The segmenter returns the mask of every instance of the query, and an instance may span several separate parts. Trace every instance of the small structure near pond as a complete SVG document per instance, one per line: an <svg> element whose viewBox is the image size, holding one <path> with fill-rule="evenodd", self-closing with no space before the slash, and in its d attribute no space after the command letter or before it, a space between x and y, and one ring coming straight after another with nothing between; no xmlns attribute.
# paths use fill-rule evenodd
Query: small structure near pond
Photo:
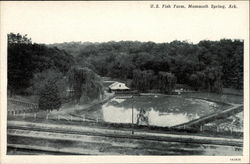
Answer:
<svg viewBox="0 0 250 164"><path fill-rule="evenodd" d="M125 83L117 82L112 83L114 84L109 85L109 87L108 87L110 92L125 92L130 90L131 89L127 87Z"/></svg>

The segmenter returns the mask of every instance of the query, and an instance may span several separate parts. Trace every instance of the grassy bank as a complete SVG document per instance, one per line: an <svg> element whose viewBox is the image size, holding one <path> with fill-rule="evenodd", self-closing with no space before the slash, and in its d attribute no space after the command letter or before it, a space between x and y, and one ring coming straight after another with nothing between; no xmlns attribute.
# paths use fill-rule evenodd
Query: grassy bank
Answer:
<svg viewBox="0 0 250 164"><path fill-rule="evenodd" d="M86 113L97 105L101 105L104 101L102 102L94 102L89 104L85 104L81 106L76 106L72 104L68 103L69 104L64 104L63 108L58 111L53 111L49 113L44 111L40 111L35 115L32 113L25 116L21 115L17 116L9 116L8 119L11 120L21 120L39 122L54 123L74 125L87 126L100 126L104 128L124 128L129 129L133 128L144 131L151 130L161 131L169 133L181 132L181 133L185 132L200 135L224 136L235 137L242 137L243 135L242 131L232 132L230 128L224 128L227 127L234 127L234 129L242 129L243 125L243 114L241 114L223 119L217 120L205 125L202 132L198 129L180 130L180 131L172 128L164 127L151 126L135 125L120 123L115 123L99 122L99 120L95 120L90 118L83 118L79 115ZM228 103L233 104L231 103L239 104L243 102L243 97L238 95L224 95L212 93L193 92L191 93L185 93L181 94L184 98L195 97L201 99L207 99L218 102ZM217 126L220 129L224 129L226 130L217 131ZM20 108L17 105L16 108Z"/></svg>

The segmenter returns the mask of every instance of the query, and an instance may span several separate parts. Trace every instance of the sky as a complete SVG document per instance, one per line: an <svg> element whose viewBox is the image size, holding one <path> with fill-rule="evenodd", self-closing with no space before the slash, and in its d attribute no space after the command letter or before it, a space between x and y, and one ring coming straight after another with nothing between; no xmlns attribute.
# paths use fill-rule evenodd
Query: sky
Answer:
<svg viewBox="0 0 250 164"><path fill-rule="evenodd" d="M14 33L28 34L32 41L38 43L57 43L74 41L91 42L101 42L126 40L137 41L170 42L174 40L186 41L196 43L202 40L218 40L223 38L238 39L245 39L248 28L247 29L248 12L246 2L237 2L237 9L181 9L173 8L169 9L163 8L158 9L154 8L150 8L150 4L168 4L172 5L205 4L211 5L211 3L221 4L226 6L230 4L225 2L182 2L158 2L156 1L152 2L146 1L140 2L136 1L132 2L127 1L109 2L78 2L74 1L68 2L54 2L46 1L34 2L25 1L21 2L1 2L1 25L5 33L15 32Z"/></svg>

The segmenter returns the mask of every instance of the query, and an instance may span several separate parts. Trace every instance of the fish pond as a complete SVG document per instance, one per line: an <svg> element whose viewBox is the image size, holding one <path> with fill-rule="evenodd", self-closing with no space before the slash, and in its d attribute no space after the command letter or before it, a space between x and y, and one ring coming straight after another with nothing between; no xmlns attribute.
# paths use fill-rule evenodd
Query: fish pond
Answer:
<svg viewBox="0 0 250 164"><path fill-rule="evenodd" d="M132 98L123 99L119 98L114 98L110 100L106 103L102 105L97 106L92 110L86 113L82 114L83 117L111 123L132 123L132 116L133 118L133 123L138 124L164 127L168 127L173 126L187 122L209 114L223 110L224 110L230 106L227 105L195 98L185 98L181 96L173 96L161 95L159 96L135 96Z"/></svg>

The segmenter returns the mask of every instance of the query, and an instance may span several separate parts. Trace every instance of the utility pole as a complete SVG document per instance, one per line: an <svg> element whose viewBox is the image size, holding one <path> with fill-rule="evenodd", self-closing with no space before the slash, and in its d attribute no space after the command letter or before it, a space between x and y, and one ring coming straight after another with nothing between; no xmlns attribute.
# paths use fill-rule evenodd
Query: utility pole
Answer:
<svg viewBox="0 0 250 164"><path fill-rule="evenodd" d="M133 103L133 95L132 97L132 134L134 134L134 118L133 120L134 116Z"/></svg>

